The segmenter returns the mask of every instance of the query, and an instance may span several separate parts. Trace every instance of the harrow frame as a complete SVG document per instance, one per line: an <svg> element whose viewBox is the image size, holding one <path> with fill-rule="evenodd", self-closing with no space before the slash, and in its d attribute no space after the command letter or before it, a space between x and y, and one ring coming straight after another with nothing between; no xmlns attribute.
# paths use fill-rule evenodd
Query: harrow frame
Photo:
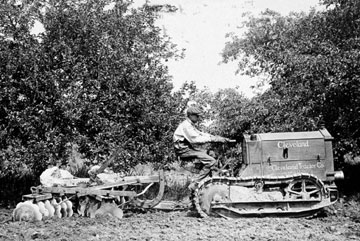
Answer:
<svg viewBox="0 0 360 241"><path fill-rule="evenodd" d="M83 196L93 196L99 201L104 201L109 199L122 198L127 198L126 205L122 205L126 208L133 209L131 208L148 209L155 207L162 199L165 187L165 179L163 170L159 170L159 175L145 176L133 176L123 177L121 181L109 184L97 185L85 187L77 186L57 186L51 187L39 186L31 188L31 194L23 195L22 198L24 201L28 200L32 200L35 202L47 200L51 199L55 197L67 196L71 195L79 198ZM150 200L140 199L140 197L144 195L154 183L158 183L158 191L156 197ZM148 184L142 192L138 193L132 190L128 191L126 190L128 186L145 185L143 184ZM123 190L113 190L120 188Z"/></svg>

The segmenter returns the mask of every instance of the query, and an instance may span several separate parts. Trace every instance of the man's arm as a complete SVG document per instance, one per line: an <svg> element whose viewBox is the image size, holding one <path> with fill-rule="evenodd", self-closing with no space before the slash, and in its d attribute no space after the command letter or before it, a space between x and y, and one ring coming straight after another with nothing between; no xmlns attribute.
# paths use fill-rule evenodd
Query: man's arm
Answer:
<svg viewBox="0 0 360 241"><path fill-rule="evenodd" d="M185 138L191 143L203 143L210 142L211 140L211 135L207 133L202 132L198 130L193 126L190 124L185 126L184 125L183 133Z"/></svg>
<svg viewBox="0 0 360 241"><path fill-rule="evenodd" d="M198 130L193 126L190 124L186 126L185 125L183 130L184 136L190 143L198 143L217 142L225 142L229 139L218 136L215 136L208 133L202 132Z"/></svg>

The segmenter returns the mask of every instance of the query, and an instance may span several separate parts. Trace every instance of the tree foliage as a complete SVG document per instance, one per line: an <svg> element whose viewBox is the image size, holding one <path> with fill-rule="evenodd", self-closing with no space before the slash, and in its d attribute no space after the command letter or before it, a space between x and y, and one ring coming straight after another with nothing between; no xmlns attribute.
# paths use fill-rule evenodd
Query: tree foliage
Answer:
<svg viewBox="0 0 360 241"><path fill-rule="evenodd" d="M271 88L261 96L254 98L257 103L254 108L260 109L253 116L253 120L258 130L271 131L311 130L317 128L320 124L324 124L336 139L337 146L336 151L340 156L349 151L359 154L360 148L360 98L359 65L360 51L359 32L360 2L353 0L348 1L330 0L321 2L327 6L326 10L321 12L313 10L309 13L294 13L284 16L269 10L265 11L260 17L250 17L246 24L248 31L242 36L232 35L232 39L226 45L223 51L224 62L231 61L238 61L240 74L263 75L267 76Z"/></svg>
<svg viewBox="0 0 360 241"><path fill-rule="evenodd" d="M72 144L78 144L80 153L94 164L104 161L112 152L117 151L119 155L113 165L114 171L123 170L143 162L163 163L169 159L172 153L171 139L173 130L179 119L179 111L182 101L182 93L172 93L172 85L164 61L178 56L175 47L154 23L158 15L159 9L146 4L138 9L131 8L131 2L99 0L81 1L82 0L19 1L9 0L1 3L0 30L0 176L22 176L26 174L38 176L49 164L67 160ZM35 23L41 23L45 31L35 36L32 31Z"/></svg>

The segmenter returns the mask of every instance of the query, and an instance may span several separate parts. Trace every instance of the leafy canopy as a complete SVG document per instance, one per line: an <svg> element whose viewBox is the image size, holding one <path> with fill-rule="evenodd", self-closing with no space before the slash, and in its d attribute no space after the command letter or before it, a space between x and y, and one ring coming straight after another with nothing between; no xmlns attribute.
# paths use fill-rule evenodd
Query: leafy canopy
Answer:
<svg viewBox="0 0 360 241"><path fill-rule="evenodd" d="M360 148L360 90L359 73L360 45L359 38L360 26L358 21L360 14L360 2L353 0L348 1L333 0L321 2L328 7L325 11L319 12L313 10L309 13L293 13L287 16L283 16L267 9L260 17L250 17L246 24L248 30L244 35L240 36L234 34L223 50L223 61L238 61L239 73L257 76L266 76L271 87L264 95L255 98L259 112L255 113L253 121L259 130L270 131L310 130L316 128L323 123L336 139L337 146L335 151L339 154L351 151L359 154Z"/></svg>
<svg viewBox="0 0 360 241"><path fill-rule="evenodd" d="M50 164L67 160L72 145L77 144L84 158L94 164L104 161L112 152L117 151L118 155L113 166L115 171L123 170L142 162L151 162L162 163L171 158L172 149L171 142L172 133L179 118L179 106L182 96L171 92L173 87L164 62L169 58L179 57L175 47L154 23L161 8L152 6L146 4L138 9L131 8L131 2L123 1L92 0L86 1L79 0L15 1L1 2L0 28L0 176L23 175L24 173L37 175ZM41 23L45 31L34 36L32 29L35 23ZM164 9L168 11L173 11L172 7Z"/></svg>

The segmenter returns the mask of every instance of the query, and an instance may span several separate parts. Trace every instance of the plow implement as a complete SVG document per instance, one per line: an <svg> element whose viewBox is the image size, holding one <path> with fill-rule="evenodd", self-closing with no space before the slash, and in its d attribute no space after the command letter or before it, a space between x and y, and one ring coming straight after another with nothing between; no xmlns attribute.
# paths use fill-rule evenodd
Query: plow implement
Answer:
<svg viewBox="0 0 360 241"><path fill-rule="evenodd" d="M84 216L93 218L97 215L110 215L118 218L122 218L122 209L149 209L159 204L164 194L165 182L163 169L157 175L151 176L132 176L124 177L114 183L110 183L99 185L95 183L89 183L90 179L76 179L65 182L72 185L50 186L52 187L40 186L31 188L31 194L23 195L24 202L19 203L14 211L13 216L13 220L36 221L48 217L57 217L59 218L72 216L74 211L80 216Z"/></svg>

